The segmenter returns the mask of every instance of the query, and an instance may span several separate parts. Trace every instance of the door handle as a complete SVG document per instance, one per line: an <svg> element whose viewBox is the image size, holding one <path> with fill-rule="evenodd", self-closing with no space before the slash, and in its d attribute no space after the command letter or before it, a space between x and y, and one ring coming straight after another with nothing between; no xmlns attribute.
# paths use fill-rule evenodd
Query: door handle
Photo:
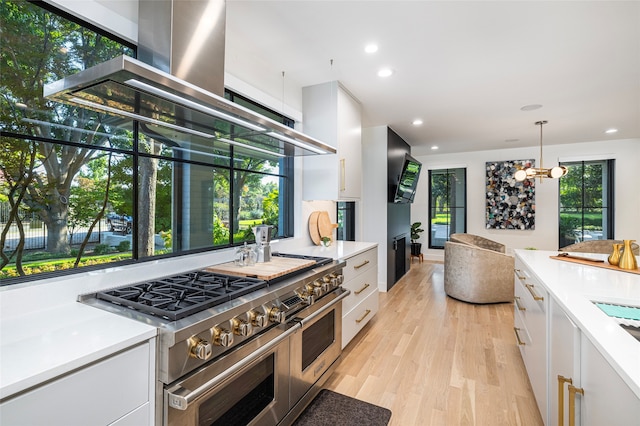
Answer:
<svg viewBox="0 0 640 426"><path fill-rule="evenodd" d="M526 343L522 341L519 335L520 328L514 327L514 331L516 336L518 346L524 346L525 344Z"/></svg>
<svg viewBox="0 0 640 426"><path fill-rule="evenodd" d="M544 299L544 297L540 296L537 295L533 290L534 285L532 284L525 284L526 289L527 288L534 300L539 301L543 301Z"/></svg>
<svg viewBox="0 0 640 426"><path fill-rule="evenodd" d="M566 378L560 375L557 376L558 384L558 426L564 426L564 384L567 383L572 384L572 378Z"/></svg>
<svg viewBox="0 0 640 426"><path fill-rule="evenodd" d="M578 388L568 384L569 398L569 426L575 426L575 405L576 393L584 395L584 391L582 388Z"/></svg>

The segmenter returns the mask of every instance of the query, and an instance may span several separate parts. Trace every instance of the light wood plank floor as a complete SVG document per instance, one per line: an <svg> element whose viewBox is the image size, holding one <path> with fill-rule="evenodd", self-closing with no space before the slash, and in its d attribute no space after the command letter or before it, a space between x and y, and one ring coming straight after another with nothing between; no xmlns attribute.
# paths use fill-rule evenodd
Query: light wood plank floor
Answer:
<svg viewBox="0 0 640 426"><path fill-rule="evenodd" d="M386 408L392 411L391 426L430 425L543 425L515 339L513 329L513 304L475 305L457 301L446 296L443 287L443 264L427 262L412 264L409 272L387 293L380 293L380 311L363 330L344 350L342 362L324 387Z"/></svg>

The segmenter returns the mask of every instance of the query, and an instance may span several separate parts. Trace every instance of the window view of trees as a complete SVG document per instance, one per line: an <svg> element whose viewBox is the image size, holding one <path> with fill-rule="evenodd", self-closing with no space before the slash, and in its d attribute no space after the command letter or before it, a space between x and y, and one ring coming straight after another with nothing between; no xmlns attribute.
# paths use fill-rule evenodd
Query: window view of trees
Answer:
<svg viewBox="0 0 640 426"><path fill-rule="evenodd" d="M69 20L35 2L1 0L0 89L0 280L97 265L224 247L254 239L250 227L260 223L274 224L284 236L292 231L281 195L291 187L288 160L264 155L256 159L250 151L240 152L227 144L218 146L175 132L168 135L141 123L43 99L43 86L119 55L135 55L133 48L96 30Z"/></svg>
<svg viewBox="0 0 640 426"><path fill-rule="evenodd" d="M561 163L568 168L568 174L559 180L559 200L560 210L559 215L560 237L559 248L581 241L599 239L613 239L613 212L611 206L613 206L613 160L598 161Z"/></svg>
<svg viewBox="0 0 640 426"><path fill-rule="evenodd" d="M450 235L454 233L462 233L466 232L466 171L463 167L456 169L449 169L429 170L429 188L430 198L429 219L430 227L429 248L444 248L444 243L448 240Z"/></svg>

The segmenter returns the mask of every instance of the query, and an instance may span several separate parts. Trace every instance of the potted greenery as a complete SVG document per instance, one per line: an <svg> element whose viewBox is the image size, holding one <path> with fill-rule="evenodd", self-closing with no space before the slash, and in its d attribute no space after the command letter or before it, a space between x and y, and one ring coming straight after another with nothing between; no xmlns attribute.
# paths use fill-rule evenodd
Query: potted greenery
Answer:
<svg viewBox="0 0 640 426"><path fill-rule="evenodd" d="M411 226L411 232L410 236L411 242L411 255L419 256L421 252L421 243L415 242L420 238L420 234L425 230L421 228L422 222L414 222Z"/></svg>

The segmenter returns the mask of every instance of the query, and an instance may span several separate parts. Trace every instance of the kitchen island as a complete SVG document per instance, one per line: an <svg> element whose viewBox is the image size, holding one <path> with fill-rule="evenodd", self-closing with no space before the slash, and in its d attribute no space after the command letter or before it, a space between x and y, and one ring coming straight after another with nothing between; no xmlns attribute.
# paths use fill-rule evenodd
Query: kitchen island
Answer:
<svg viewBox="0 0 640 426"><path fill-rule="evenodd" d="M152 423L155 389L155 338L157 331L155 327L76 302L78 295L198 269L232 260L236 248L212 253L207 253L85 272L58 278L46 279L0 288L0 299L0 423L5 423L8 406L18 407L32 395L43 396L52 389L63 399L74 396L63 392L78 383L75 378L102 377L119 363L123 355L136 361L135 367L111 373L113 377L135 377L138 382L136 398L121 398L136 401L136 405L127 404L105 413L95 422L107 424L128 414L135 424ZM330 252L327 248L311 247L306 241L284 240L277 243L283 252L287 251L336 258L348 257L374 247L376 244L347 242L335 245ZM100 395L126 394L119 389L92 385L81 379L86 388L70 389L76 393L83 393L94 400L93 405L101 402ZM56 411L66 411L65 404L40 411L52 419ZM56 392L56 384L67 386ZM142 370L144 374L132 374Z"/></svg>
<svg viewBox="0 0 640 426"><path fill-rule="evenodd" d="M571 399L577 403L574 415L579 419L578 424L596 424L606 418L606 424L624 424L623 419L640 418L640 342L622 328L614 318L608 316L595 303L640 307L640 275L620 270L612 270L590 265L585 265L552 258L557 252L530 250L515 250L516 259L515 282L516 301L514 305L515 329L521 351L542 416L548 424L561 423L558 416L568 416L567 401ZM608 255L580 253L580 256L605 260Z"/></svg>

